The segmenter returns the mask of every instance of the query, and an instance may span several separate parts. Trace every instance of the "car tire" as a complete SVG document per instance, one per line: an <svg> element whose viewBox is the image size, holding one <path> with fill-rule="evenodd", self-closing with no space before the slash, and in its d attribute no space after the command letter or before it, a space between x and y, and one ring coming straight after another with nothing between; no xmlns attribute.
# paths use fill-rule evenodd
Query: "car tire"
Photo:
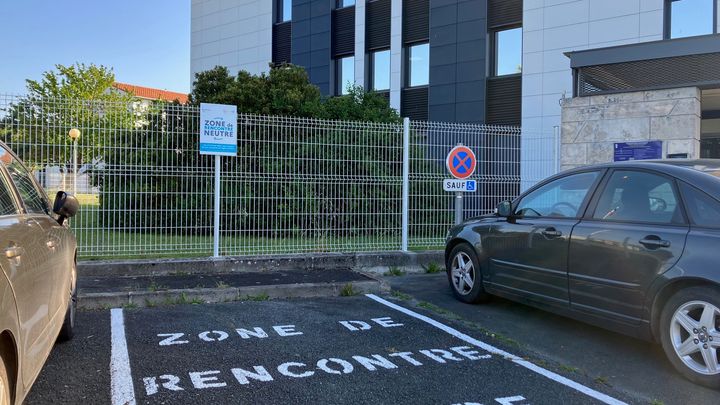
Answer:
<svg viewBox="0 0 720 405"><path fill-rule="evenodd" d="M11 402L11 385L9 380L8 373L6 368L4 359L0 355L0 405L9 405Z"/></svg>
<svg viewBox="0 0 720 405"><path fill-rule="evenodd" d="M72 289L70 294L68 306L62 327L57 340L61 342L71 340L74 335L74 328L77 305L77 286L76 269L74 264L73 269Z"/></svg>
<svg viewBox="0 0 720 405"><path fill-rule="evenodd" d="M720 368L718 358L718 354L720 347L720 289L707 286L684 288L673 295L665 305L660 320L660 340L666 355L673 366L686 378L695 383L716 389L720 389Z"/></svg>
<svg viewBox="0 0 720 405"><path fill-rule="evenodd" d="M477 256L473 248L469 244L463 243L454 247L448 257L446 265L448 281L451 289L458 300L468 303L477 303L485 301L489 299L489 295L485 292L482 282L482 275Z"/></svg>

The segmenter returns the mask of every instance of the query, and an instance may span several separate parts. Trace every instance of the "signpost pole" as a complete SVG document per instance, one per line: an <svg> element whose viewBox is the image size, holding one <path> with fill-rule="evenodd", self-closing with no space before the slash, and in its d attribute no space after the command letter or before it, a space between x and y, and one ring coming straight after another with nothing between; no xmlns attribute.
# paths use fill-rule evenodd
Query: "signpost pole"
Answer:
<svg viewBox="0 0 720 405"><path fill-rule="evenodd" d="M237 127L238 121L236 105L226 105L207 103L200 103L200 122L199 151L201 155L214 155L215 170L214 175L214 201L213 234L213 258L220 258L220 237L221 193L221 156L237 157Z"/></svg>
<svg viewBox="0 0 720 405"><path fill-rule="evenodd" d="M220 181L221 155L215 155L215 166L214 189L214 224L213 247L213 257L217 258L219 257L220 235L220 209L221 183Z"/></svg>
<svg viewBox="0 0 720 405"><path fill-rule="evenodd" d="M455 223L456 225L462 223L463 219L463 192L459 191L455 192Z"/></svg>
<svg viewBox="0 0 720 405"><path fill-rule="evenodd" d="M403 124L403 172L402 195L402 201L401 248L402 251L408 251L409 206L409 141L410 123L409 118L405 117Z"/></svg>

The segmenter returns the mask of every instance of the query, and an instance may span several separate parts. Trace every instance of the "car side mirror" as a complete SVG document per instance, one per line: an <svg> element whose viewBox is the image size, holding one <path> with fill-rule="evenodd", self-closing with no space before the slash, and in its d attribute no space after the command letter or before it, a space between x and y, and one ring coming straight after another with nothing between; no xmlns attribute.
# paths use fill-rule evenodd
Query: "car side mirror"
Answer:
<svg viewBox="0 0 720 405"><path fill-rule="evenodd" d="M65 219L72 217L78 212L79 208L79 203L76 197L72 195L62 191L58 191L55 198L53 206L53 212L59 216L58 220L57 220L60 225L64 224Z"/></svg>
<svg viewBox="0 0 720 405"><path fill-rule="evenodd" d="M497 206L496 211L498 216L507 218L512 216L512 205L510 201L501 201Z"/></svg>

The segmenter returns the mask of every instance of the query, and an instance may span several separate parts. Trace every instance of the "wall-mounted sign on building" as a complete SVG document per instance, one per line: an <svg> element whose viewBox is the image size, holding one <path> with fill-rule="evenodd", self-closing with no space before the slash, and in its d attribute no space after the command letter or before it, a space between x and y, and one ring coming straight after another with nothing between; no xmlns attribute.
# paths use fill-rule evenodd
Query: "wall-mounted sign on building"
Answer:
<svg viewBox="0 0 720 405"><path fill-rule="evenodd" d="M662 159L662 141L644 141L640 142L614 143L614 161L642 160L655 159Z"/></svg>
<svg viewBox="0 0 720 405"><path fill-rule="evenodd" d="M212 104L208 103L201 103L200 112L200 154L226 156L237 156L237 107L233 105Z"/></svg>

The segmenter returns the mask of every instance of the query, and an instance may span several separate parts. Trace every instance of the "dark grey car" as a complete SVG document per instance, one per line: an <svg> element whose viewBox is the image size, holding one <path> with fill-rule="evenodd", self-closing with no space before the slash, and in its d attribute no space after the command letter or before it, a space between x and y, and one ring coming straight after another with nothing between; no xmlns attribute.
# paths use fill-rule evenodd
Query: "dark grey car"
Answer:
<svg viewBox="0 0 720 405"><path fill-rule="evenodd" d="M691 381L720 389L720 362L717 354L720 343L720 160L666 161L639 161L592 166L567 171L543 181L514 200L500 203L497 215L474 218L452 228L447 236L445 256L449 282L456 297L465 302L480 302L492 294L529 304L599 326L644 339L659 341L672 364Z"/></svg>

